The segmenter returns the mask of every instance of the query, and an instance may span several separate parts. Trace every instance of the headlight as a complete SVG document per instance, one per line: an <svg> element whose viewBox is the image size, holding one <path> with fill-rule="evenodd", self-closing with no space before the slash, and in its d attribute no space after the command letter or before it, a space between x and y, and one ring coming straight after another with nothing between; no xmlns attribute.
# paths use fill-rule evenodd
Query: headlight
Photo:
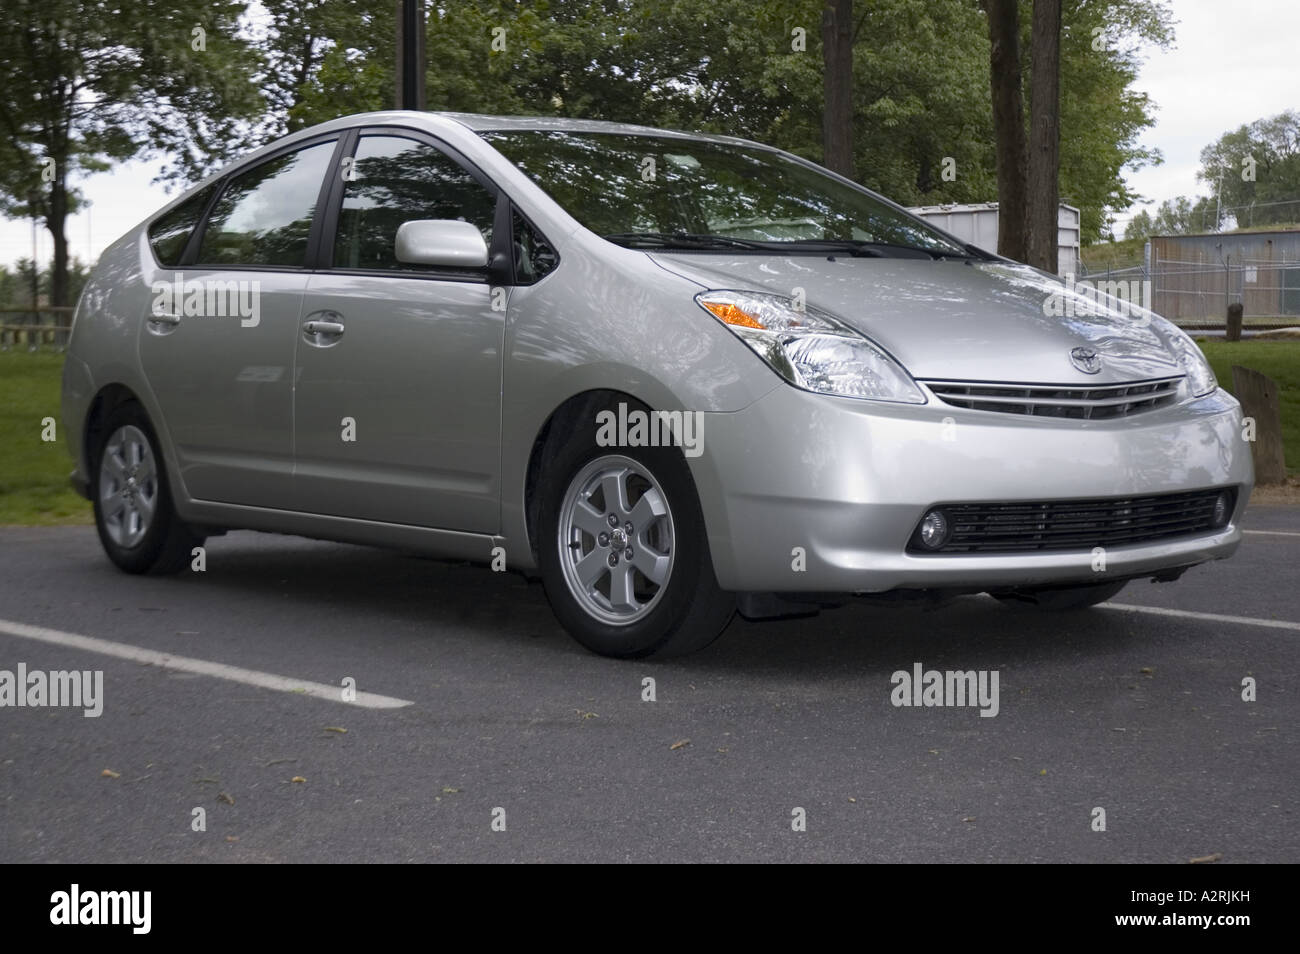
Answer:
<svg viewBox="0 0 1300 954"><path fill-rule="evenodd" d="M1186 378L1189 390L1193 397L1201 397L1212 392L1218 387L1216 378L1211 367L1196 343L1184 332L1166 319L1154 316L1153 329L1162 338L1180 367L1186 372Z"/></svg>
<svg viewBox="0 0 1300 954"><path fill-rule="evenodd" d="M697 303L725 325L791 384L810 391L869 400L916 404L926 404L925 396L909 375L887 352L828 314L812 307L798 308L792 299L768 293L719 290L696 294Z"/></svg>

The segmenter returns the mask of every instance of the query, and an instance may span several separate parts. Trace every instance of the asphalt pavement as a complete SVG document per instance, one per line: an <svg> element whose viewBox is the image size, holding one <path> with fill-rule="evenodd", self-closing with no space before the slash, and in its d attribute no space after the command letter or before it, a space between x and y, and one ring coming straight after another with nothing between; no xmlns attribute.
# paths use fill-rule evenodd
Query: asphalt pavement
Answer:
<svg viewBox="0 0 1300 954"><path fill-rule="evenodd" d="M206 570L168 578L125 576L105 559L91 527L0 530L0 670L102 670L102 715L70 707L0 707L0 860L43 862L693 861L1178 862L1220 855L1220 862L1300 862L1296 820L1300 711L1300 509L1253 508L1246 542L1232 560L1193 569L1178 584L1133 583L1105 608L1053 615L1008 610L985 596L933 610L853 604L809 619L756 623L739 619L704 653L668 662L617 662L588 654L558 627L540 587L514 575L372 549L244 532L208 540ZM911 672L997 672L998 706L896 706L896 672Z"/></svg>

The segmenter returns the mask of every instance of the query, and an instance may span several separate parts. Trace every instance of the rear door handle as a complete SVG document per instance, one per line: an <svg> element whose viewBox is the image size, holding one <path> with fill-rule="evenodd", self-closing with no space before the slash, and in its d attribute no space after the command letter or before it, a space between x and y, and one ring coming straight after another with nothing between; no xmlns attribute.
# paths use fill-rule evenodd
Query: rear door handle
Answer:
<svg viewBox="0 0 1300 954"><path fill-rule="evenodd" d="M341 322L318 320L311 320L304 323L304 330L309 334L317 335L336 336L343 334L345 327Z"/></svg>
<svg viewBox="0 0 1300 954"><path fill-rule="evenodd" d="M170 334L179 324L182 316L172 313L151 313L147 317L147 324L150 331L156 335Z"/></svg>

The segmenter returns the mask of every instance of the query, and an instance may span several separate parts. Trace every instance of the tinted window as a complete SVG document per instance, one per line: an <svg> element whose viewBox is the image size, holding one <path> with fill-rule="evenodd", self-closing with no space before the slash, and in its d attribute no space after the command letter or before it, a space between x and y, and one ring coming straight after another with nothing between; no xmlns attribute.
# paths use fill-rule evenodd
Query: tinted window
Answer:
<svg viewBox="0 0 1300 954"><path fill-rule="evenodd" d="M425 219L461 219L477 226L490 246L496 198L455 161L433 147L405 138L389 136L362 136L348 173L332 263L338 268L426 270L430 267L398 263L393 250L397 229L405 221Z"/></svg>
<svg viewBox="0 0 1300 954"><path fill-rule="evenodd" d="M164 265L173 266L178 264L193 228L212 195L216 185L212 185L204 189L156 220L148 229L149 241L158 260Z"/></svg>
<svg viewBox="0 0 1300 954"><path fill-rule="evenodd" d="M304 266L308 237L319 194L334 148L333 141L316 145L270 160L234 178L219 198L206 224L198 259L203 264Z"/></svg>
<svg viewBox="0 0 1300 954"><path fill-rule="evenodd" d="M516 211L513 215L513 224L514 254L516 266L516 280L521 284L531 284L539 280L555 268L558 263L558 256L542 234L521 216Z"/></svg>

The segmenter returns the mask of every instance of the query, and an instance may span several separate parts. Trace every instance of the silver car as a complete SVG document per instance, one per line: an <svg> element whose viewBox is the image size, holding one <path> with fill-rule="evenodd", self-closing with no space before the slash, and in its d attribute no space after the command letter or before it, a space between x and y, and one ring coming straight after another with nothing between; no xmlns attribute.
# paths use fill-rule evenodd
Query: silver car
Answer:
<svg viewBox="0 0 1300 954"><path fill-rule="evenodd" d="M1088 295L1054 277L965 245L870 191L796 156L740 139L571 120L386 111L340 119L289 136L197 185L108 248L78 305L63 381L64 425L76 463L73 484L93 502L98 534L111 561L130 573L182 570L206 537L239 527L398 548L540 576L558 619L584 647L615 658L690 652L713 641L737 610L749 618L804 614L853 595L898 600L986 592L1008 603L1064 609L1104 602L1132 579L1167 580L1235 550L1254 475L1238 403L1221 389L1194 342L1168 322L1114 295Z"/></svg>

